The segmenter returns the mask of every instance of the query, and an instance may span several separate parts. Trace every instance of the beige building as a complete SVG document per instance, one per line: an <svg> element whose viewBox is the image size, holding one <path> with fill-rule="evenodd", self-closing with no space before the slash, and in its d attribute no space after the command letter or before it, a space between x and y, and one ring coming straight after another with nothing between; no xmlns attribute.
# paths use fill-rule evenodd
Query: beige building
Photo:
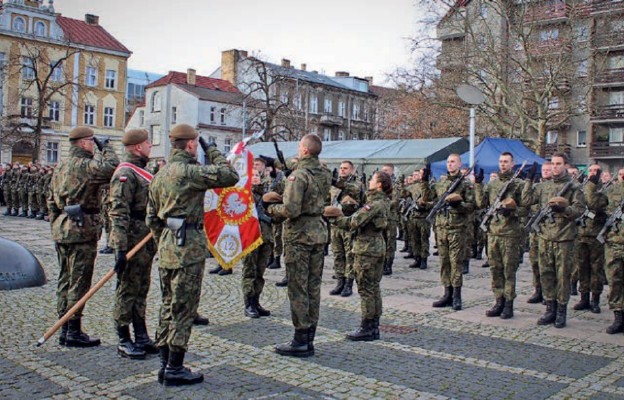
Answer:
<svg viewBox="0 0 624 400"><path fill-rule="evenodd" d="M31 161L35 148L39 147L38 158L43 164L55 164L68 153L68 132L77 125L86 125L92 127L98 135L111 137L115 143L124 132L124 98L126 86L127 62L131 52L102 27L97 16L88 14L81 20L64 17L54 11L52 0L45 6L42 1L11 0L3 2L0 11L0 59L4 66L0 94L1 128L0 161Z"/></svg>

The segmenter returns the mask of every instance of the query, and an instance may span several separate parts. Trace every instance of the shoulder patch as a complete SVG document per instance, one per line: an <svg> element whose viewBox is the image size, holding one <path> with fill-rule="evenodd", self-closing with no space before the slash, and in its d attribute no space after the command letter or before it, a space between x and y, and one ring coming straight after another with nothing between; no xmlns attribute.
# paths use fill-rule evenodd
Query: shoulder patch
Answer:
<svg viewBox="0 0 624 400"><path fill-rule="evenodd" d="M120 183L121 181L122 183L127 181L128 180L127 176L120 176L119 179Z"/></svg>
<svg viewBox="0 0 624 400"><path fill-rule="evenodd" d="M370 211L371 208L370 205L366 204L367 205L364 205L363 209L367 210L365 211Z"/></svg>
<svg viewBox="0 0 624 400"><path fill-rule="evenodd" d="M292 175L290 175L287 179L292 182L296 180L296 177Z"/></svg>

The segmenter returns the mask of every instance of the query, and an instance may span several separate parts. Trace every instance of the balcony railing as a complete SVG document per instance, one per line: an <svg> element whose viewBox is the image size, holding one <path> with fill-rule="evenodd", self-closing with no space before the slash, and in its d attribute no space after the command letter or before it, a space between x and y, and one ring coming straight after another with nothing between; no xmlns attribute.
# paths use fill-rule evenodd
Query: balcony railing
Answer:
<svg viewBox="0 0 624 400"><path fill-rule="evenodd" d="M590 117L591 121L606 120L622 120L624 123L624 104L612 104L614 105L597 106L592 112Z"/></svg>
<svg viewBox="0 0 624 400"><path fill-rule="evenodd" d="M595 158L605 158L620 157L624 156L624 142L599 142L598 141L590 143L590 157Z"/></svg>
<svg viewBox="0 0 624 400"><path fill-rule="evenodd" d="M523 17L523 23L540 22L556 22L568 18L572 8L563 1L552 4L547 4L528 6L527 7Z"/></svg>
<svg viewBox="0 0 624 400"><path fill-rule="evenodd" d="M570 155L572 146L566 143L555 143L551 144L545 144L543 145L544 153L544 157L548 158L553 156L553 154L558 152L562 152L569 156Z"/></svg>
<svg viewBox="0 0 624 400"><path fill-rule="evenodd" d="M531 55L536 56L555 54L558 54L562 52L567 52L571 50L571 39L559 39L552 39L543 41L539 40L535 40L530 46L527 50Z"/></svg>
<svg viewBox="0 0 624 400"><path fill-rule="evenodd" d="M341 126L343 123L343 119L342 117L334 116L335 115L328 113L326 113L320 117L320 121L319 121L321 125L332 126Z"/></svg>
<svg viewBox="0 0 624 400"><path fill-rule="evenodd" d="M591 10L592 14L599 13L603 13L610 12L618 10L624 10L624 2L619 1L607 0L593 0Z"/></svg>
<svg viewBox="0 0 624 400"><path fill-rule="evenodd" d="M612 69L607 69L597 73L595 76L594 83L595 84L603 86L609 84L624 84L624 68L616 68Z"/></svg>
<svg viewBox="0 0 624 400"><path fill-rule="evenodd" d="M601 34L598 33L593 35L592 40L593 46L596 48L610 48L610 49L622 47L624 46L624 32L610 32Z"/></svg>

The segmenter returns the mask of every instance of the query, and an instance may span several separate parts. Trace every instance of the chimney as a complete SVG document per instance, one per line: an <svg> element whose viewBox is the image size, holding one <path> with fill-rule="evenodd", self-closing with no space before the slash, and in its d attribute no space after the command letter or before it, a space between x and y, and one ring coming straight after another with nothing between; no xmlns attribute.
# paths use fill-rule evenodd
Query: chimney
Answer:
<svg viewBox="0 0 624 400"><path fill-rule="evenodd" d="M187 71L186 81L188 85L196 86L196 70L194 69L188 68Z"/></svg>
<svg viewBox="0 0 624 400"><path fill-rule="evenodd" d="M349 77L349 72L343 71L338 71L335 73L335 77Z"/></svg>
<svg viewBox="0 0 624 400"><path fill-rule="evenodd" d="M286 59L282 59L281 62L281 66L286 68L290 68L291 67L290 62L290 60Z"/></svg>
<svg viewBox="0 0 624 400"><path fill-rule="evenodd" d="M238 64L242 59L247 58L248 53L244 50L231 49L231 50L222 51L221 72L221 78L228 81L236 87L238 83L237 81L238 75Z"/></svg>
<svg viewBox="0 0 624 400"><path fill-rule="evenodd" d="M373 85L373 77L371 76L366 76L368 77L363 78L368 81L369 85Z"/></svg>
<svg viewBox="0 0 624 400"><path fill-rule="evenodd" d="M99 25L99 16L91 14L85 14L85 22L91 25Z"/></svg>
<svg viewBox="0 0 624 400"><path fill-rule="evenodd" d="M304 62L303 64L302 62L301 67L300 69L304 71L306 71L307 66Z"/></svg>

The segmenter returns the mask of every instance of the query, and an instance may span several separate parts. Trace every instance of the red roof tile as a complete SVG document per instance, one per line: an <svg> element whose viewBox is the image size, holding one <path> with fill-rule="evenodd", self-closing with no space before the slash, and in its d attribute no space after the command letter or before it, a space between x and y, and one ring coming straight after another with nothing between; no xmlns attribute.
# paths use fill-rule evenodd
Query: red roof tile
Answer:
<svg viewBox="0 0 624 400"><path fill-rule="evenodd" d="M213 90L217 90L226 92L237 93L240 91L228 81L225 80L196 75L196 82L195 86ZM167 75L153 82L146 87L148 88L162 86L169 84L187 85L187 74L182 72L170 71Z"/></svg>
<svg viewBox="0 0 624 400"><path fill-rule="evenodd" d="M90 24L84 21L65 17L58 15L56 20L62 29L66 40L68 40L73 43L96 47L121 52L130 53L132 52L116 39L100 25L96 25Z"/></svg>

